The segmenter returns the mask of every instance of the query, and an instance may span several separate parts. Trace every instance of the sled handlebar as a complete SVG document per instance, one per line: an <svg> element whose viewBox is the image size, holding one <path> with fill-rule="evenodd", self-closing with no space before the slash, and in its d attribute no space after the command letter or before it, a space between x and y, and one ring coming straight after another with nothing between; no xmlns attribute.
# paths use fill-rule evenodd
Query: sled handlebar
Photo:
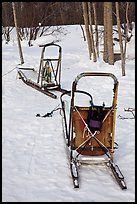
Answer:
<svg viewBox="0 0 137 204"><path fill-rule="evenodd" d="M72 88L73 86L72 90L73 88L73 91L76 91L76 87L78 83L78 82L82 77L91 76L102 76L111 77L114 81L114 89L115 91L115 87L118 83L118 81L116 77L114 77L116 76L111 73L107 73L95 72L84 72L86 73L82 73L77 76L73 82Z"/></svg>
<svg viewBox="0 0 137 204"><path fill-rule="evenodd" d="M62 49L60 45L53 43L46 43L48 44L39 45L39 47L43 47L44 49L49 46L57 46L59 48L59 52L61 52L61 48Z"/></svg>

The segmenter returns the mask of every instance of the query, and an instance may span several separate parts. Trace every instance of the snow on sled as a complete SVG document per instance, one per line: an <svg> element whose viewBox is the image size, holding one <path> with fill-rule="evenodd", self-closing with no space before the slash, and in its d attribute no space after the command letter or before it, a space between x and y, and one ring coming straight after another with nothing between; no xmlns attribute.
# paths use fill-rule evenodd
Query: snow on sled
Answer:
<svg viewBox="0 0 137 204"><path fill-rule="evenodd" d="M41 45L38 47L42 47L42 51L41 56L39 70L38 72L32 68L24 68L22 67L17 69L19 76L19 77L24 83L41 92L51 97L56 99L58 97L53 93L50 91L54 90L62 92L65 92L66 90L61 88L61 83L60 85L61 77L61 63L62 49L60 45L53 43L48 43L50 44ZM56 51L57 55L57 57L55 58L48 57L52 52L50 51ZM50 48L54 48L54 50L52 49Z"/></svg>
<svg viewBox="0 0 137 204"><path fill-rule="evenodd" d="M71 175L73 180L74 187L77 188L79 187L79 182L80 176L79 169L82 165L86 164L90 165L103 163L105 165L111 170L117 182L122 189L127 189L124 177L118 166L114 162L114 152L115 146L114 137L115 133L116 111L117 104L118 86L118 80L113 74L109 73L88 72L79 74L73 82L72 86L72 90L62 94L60 98L62 106L63 122L63 130L65 138L67 153L69 158ZM97 88L99 77L101 77L100 80L108 78L111 80L112 87L112 98L110 101L110 105L107 107L105 103L96 105L94 104L93 95L86 91L81 87L81 89L77 88L78 84L84 84L88 83L88 79L90 78L90 82L94 82L90 77L94 78L95 78L95 85ZM103 87L99 87L99 90L97 91L92 90L97 97L100 98L103 91ZM87 98L90 103L85 105L80 105L81 97L86 98L85 103L87 103ZM66 95L71 91L71 95L70 100L68 97L70 96ZM92 87L90 83L90 86L87 84L87 88L88 87ZM112 78L114 82L114 86L112 83ZM81 83L78 83L80 79ZM70 104L68 108L68 103Z"/></svg>

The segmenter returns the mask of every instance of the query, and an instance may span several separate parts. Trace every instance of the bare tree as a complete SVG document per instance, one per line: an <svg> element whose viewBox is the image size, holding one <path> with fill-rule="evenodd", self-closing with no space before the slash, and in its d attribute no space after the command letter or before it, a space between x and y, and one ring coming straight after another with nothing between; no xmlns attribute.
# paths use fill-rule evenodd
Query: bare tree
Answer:
<svg viewBox="0 0 137 204"><path fill-rule="evenodd" d="M81 24L80 23L80 28L81 28L84 40L85 42L86 40L86 39L85 35L84 30Z"/></svg>
<svg viewBox="0 0 137 204"><path fill-rule="evenodd" d="M23 54L20 41L19 36L18 28L16 14L16 9L15 5L16 7L15 2L12 2L13 9L14 21L16 29L18 43L19 51L21 62L22 65L24 62Z"/></svg>
<svg viewBox="0 0 137 204"><path fill-rule="evenodd" d="M94 18L95 30L95 35L96 49L97 55L99 58L99 48L98 35L98 28L97 15L96 6L96 2L92 2L94 14Z"/></svg>
<svg viewBox="0 0 137 204"><path fill-rule="evenodd" d="M83 24L83 11L81 2L17 2L15 3L18 4L17 16L18 14L18 26L21 27L28 27L37 26L40 21L42 24L42 20L45 19L45 21L43 21L43 26L67 24ZM12 11L12 2L2 2L2 25L5 26L14 26L14 24L13 15L11 15ZM96 11L97 15L98 25L103 25L103 6L104 2L93 2L91 3L96 5ZM128 17L130 22L134 22L135 20L135 2L129 2L129 13ZM120 10L121 22L123 23L125 20L125 12L126 2L120 2ZM113 4L113 11L115 11L115 1ZM114 23L116 23L116 19L114 17ZM36 8L33 10L32 6Z"/></svg>
<svg viewBox="0 0 137 204"><path fill-rule="evenodd" d="M10 40L10 34L14 27L9 27L11 26L3 27L2 25L2 34L4 37L6 41L7 44Z"/></svg>
<svg viewBox="0 0 137 204"><path fill-rule="evenodd" d="M125 76L125 58L123 50L122 33L121 35L121 31L120 21L119 8L119 2L114 3L116 4L116 10L117 24L119 37L120 49L121 56L122 66L122 76Z"/></svg>
<svg viewBox="0 0 137 204"><path fill-rule="evenodd" d="M91 58L92 48L91 43L91 39L89 30L89 26L88 11L87 2L82 2L83 13L85 28L86 32L86 36L88 45L89 55L90 60Z"/></svg>
<svg viewBox="0 0 137 204"><path fill-rule="evenodd" d="M104 4L104 46L103 59L107 64L108 60L108 55L107 42L107 21L108 21L106 13L107 13L107 7L105 1Z"/></svg>
<svg viewBox="0 0 137 204"><path fill-rule="evenodd" d="M10 2L2 2L2 34L7 44L10 40L10 34L14 27L12 26L10 26L10 20L13 16L13 11L12 13Z"/></svg>
<svg viewBox="0 0 137 204"><path fill-rule="evenodd" d="M108 42L107 40L108 44L108 56L109 54L108 59L108 63L112 65L114 64L114 57L113 42L113 34L112 29L113 29L112 14L112 2L107 2L107 16L108 20L107 31Z"/></svg>
<svg viewBox="0 0 137 204"><path fill-rule="evenodd" d="M112 2L104 2L104 61L110 63L108 64L113 65L114 63L114 56L113 43L112 28L113 24L112 19Z"/></svg>
<svg viewBox="0 0 137 204"><path fill-rule="evenodd" d="M129 8L129 2L125 2L127 3L126 8L126 22L127 20L126 26L125 39L124 53L124 58L126 58L126 54L127 40L128 36L129 24L128 12Z"/></svg>
<svg viewBox="0 0 137 204"><path fill-rule="evenodd" d="M97 61L95 49L94 43L94 39L92 26L92 22L91 9L91 2L88 2L88 13L89 19L90 29L90 33L91 43L93 55L93 61L96 62Z"/></svg>

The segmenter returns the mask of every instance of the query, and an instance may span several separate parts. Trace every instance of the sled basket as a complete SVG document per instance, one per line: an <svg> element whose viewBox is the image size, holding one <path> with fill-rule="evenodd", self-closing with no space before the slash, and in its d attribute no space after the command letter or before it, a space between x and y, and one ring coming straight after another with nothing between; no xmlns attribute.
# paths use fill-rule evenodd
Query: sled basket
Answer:
<svg viewBox="0 0 137 204"><path fill-rule="evenodd" d="M91 118L89 119L88 116L91 110L90 111L90 107L76 107L76 109L77 110L73 111L72 117L74 127L75 137L73 141L73 149L77 149L77 151L83 155L91 155L93 156L102 155L105 153L104 152L100 146L97 142L97 141L93 139L86 143L87 144L83 143L91 136L83 121L87 122L88 126L88 127L94 135L95 131L97 131L96 136L97 139L104 145L108 148L110 149L112 145L112 130L113 118L113 114L112 107L108 108L103 108L103 111L102 108L103 107L92 107L94 113L97 113L98 109L101 109L101 110L103 114L103 118L99 120L95 120ZM85 144L84 145L79 148L78 148L81 144ZM82 116L83 120L81 118ZM89 120L88 123L87 120ZM106 120L105 118L106 115Z"/></svg>
<svg viewBox="0 0 137 204"><path fill-rule="evenodd" d="M69 130L68 129L69 135L69 142L70 148L82 155L96 156L105 154L106 150L110 150L111 152L112 157L113 157L114 149L114 141L115 127L116 111L117 99L118 83L117 79L113 74L109 73L81 73L81 74L77 76L72 85L72 92L70 113ZM98 105L94 105L92 96L87 92L77 90L77 85L80 79L85 76L88 77L94 76L111 77L114 81L113 96L112 103L108 108L104 105L100 106ZM76 92L78 92L82 94L86 94L91 97L90 98L91 104L90 106L84 106L80 107L75 104L75 98Z"/></svg>

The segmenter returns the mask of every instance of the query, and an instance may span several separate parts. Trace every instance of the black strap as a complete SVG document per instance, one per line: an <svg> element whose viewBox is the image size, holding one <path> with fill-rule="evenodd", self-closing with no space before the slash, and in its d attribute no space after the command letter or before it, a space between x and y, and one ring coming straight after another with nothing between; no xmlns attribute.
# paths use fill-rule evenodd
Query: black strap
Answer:
<svg viewBox="0 0 137 204"><path fill-rule="evenodd" d="M38 113L37 115L36 113L36 117L52 117L52 113L53 114L51 111L50 113L46 113L46 114L42 116Z"/></svg>
<svg viewBox="0 0 137 204"><path fill-rule="evenodd" d="M61 109L62 108L58 108L58 106L61 104L57 104L59 105L55 108L50 112L49 112L42 116L38 113L37 115L36 113L36 117L45 117L43 118L48 117L52 117L53 113L54 112Z"/></svg>

